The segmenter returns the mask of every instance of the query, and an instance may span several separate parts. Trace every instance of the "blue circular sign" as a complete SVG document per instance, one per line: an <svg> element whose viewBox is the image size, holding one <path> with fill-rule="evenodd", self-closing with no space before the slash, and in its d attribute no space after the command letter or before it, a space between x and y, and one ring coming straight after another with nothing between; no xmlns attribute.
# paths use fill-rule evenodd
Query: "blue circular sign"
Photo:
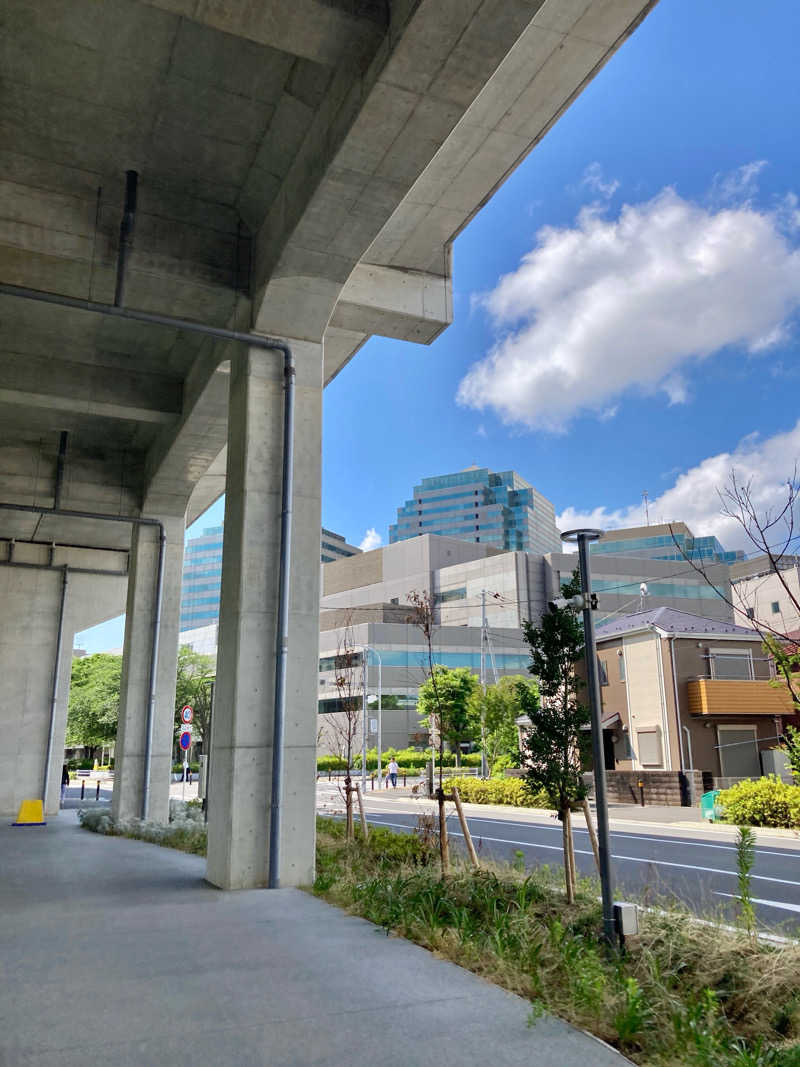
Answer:
<svg viewBox="0 0 800 1067"><path fill-rule="evenodd" d="M188 750L191 744L192 736L190 732L186 731L181 733L179 742L182 750Z"/></svg>

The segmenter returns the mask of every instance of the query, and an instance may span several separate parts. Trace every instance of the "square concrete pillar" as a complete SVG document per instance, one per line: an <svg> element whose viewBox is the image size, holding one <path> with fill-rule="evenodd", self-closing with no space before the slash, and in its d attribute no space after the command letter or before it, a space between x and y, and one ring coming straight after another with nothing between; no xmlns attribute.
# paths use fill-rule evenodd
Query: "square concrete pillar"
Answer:
<svg viewBox="0 0 800 1067"><path fill-rule="evenodd" d="M114 817L141 817L142 811L147 720L150 692L150 667L156 605L156 583L160 533L156 526L135 526L132 534L118 728L115 752L115 776L112 807ZM156 698L150 773L149 819L163 823L168 820L169 786L172 755L181 587L185 523L182 517L162 517L166 536L166 544L156 685Z"/></svg>
<svg viewBox="0 0 800 1067"><path fill-rule="evenodd" d="M207 880L225 889L261 887L267 885L271 792L283 435L283 360L281 354L250 350L233 358L231 368L227 480L217 677L212 722L210 765ZM318 684L322 374L322 344L300 341L291 343L297 362L294 479L290 586L290 618L285 735L280 884L286 887L307 884L313 880L315 837L315 774Z"/></svg>

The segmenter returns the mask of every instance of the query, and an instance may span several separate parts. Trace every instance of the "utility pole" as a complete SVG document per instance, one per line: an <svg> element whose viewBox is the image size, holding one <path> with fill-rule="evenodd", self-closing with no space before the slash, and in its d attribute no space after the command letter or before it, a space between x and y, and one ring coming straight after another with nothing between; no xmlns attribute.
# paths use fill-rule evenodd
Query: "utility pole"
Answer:
<svg viewBox="0 0 800 1067"><path fill-rule="evenodd" d="M602 732L602 711L592 602L591 581L588 544L602 537L602 531L591 529L578 529L562 533L562 541L577 542L579 556L584 630L585 656L591 718L591 733L594 768L596 810L604 934L608 944L613 944L617 937L614 913L613 888L604 755Z"/></svg>
<svg viewBox="0 0 800 1067"><path fill-rule="evenodd" d="M481 776L488 779L488 763L486 753L486 737L485 714L487 684L486 679L486 655L487 633L486 600L486 591L484 588L481 592L481 608L482 614L480 656L480 683L482 691L481 724Z"/></svg>
<svg viewBox="0 0 800 1067"><path fill-rule="evenodd" d="M643 503L645 514L646 521L646 525L649 526L649 498L648 491L644 490L642 494Z"/></svg>

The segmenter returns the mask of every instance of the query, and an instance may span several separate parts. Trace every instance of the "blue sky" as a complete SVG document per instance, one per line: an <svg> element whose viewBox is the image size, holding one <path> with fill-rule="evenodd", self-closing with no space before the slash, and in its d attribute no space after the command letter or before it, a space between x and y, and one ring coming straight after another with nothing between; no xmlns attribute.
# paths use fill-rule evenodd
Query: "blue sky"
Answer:
<svg viewBox="0 0 800 1067"><path fill-rule="evenodd" d="M397 509L421 478L477 465L516 470L553 501L561 519L610 526L640 523L642 490L651 496L651 519L680 519L739 548L736 530L720 516L716 492L733 466L754 479L769 504L800 454L796 312L800 304L800 178L800 149L796 135L800 9L795 0L772 0L767 8L738 0L663 0L453 245L454 323L429 347L372 338L325 391L322 523L358 545L370 529L385 542ZM221 518L221 501L196 526L214 525ZM100 633L95 647L110 647Z"/></svg>

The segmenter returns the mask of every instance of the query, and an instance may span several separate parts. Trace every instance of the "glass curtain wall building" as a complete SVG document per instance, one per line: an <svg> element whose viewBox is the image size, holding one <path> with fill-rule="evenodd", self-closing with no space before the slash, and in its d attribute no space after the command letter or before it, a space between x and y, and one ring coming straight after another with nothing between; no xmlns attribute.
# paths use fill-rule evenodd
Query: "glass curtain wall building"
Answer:
<svg viewBox="0 0 800 1067"><path fill-rule="evenodd" d="M727 551L714 536L696 537L684 523L677 522L672 524L662 524L609 531L602 539L589 545L591 552L598 555L608 555L619 554L628 557L670 561L692 561L701 564L733 563L744 558L743 551Z"/></svg>
<svg viewBox="0 0 800 1067"><path fill-rule="evenodd" d="M180 619L180 632L212 625L217 622L219 616L222 563L223 535L223 525L205 529L201 535L188 540L185 547L182 581ZM347 543L342 536L323 528L321 532L321 563L329 562L358 554L361 550Z"/></svg>
<svg viewBox="0 0 800 1067"><path fill-rule="evenodd" d="M487 468L472 467L457 473L423 479L414 489L414 497L397 510L397 522L389 527L389 542L394 543L424 534L437 534L489 545L504 550L544 553L558 550L561 544L552 503L514 471L494 473Z"/></svg>

